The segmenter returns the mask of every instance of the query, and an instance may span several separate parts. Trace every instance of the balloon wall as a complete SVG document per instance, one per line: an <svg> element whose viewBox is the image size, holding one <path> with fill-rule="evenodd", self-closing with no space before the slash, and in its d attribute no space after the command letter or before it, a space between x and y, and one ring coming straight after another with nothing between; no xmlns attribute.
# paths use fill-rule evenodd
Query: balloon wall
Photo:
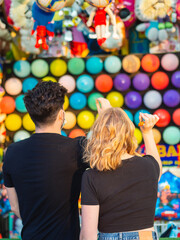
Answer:
<svg viewBox="0 0 180 240"><path fill-rule="evenodd" d="M18 141L28 137L34 132L35 127L25 107L23 99L25 93L35 87L39 81L57 81L69 90L64 105L66 121L62 134L69 137L84 136L88 133L97 116L96 99L100 97L104 97L108 99L113 107L122 107L136 126L135 135L138 141L138 145L142 143L142 136L138 126L139 120L139 112L156 113L160 119L153 131L156 143L164 143L174 145L180 143L180 67L178 54L170 54L158 55L147 54L145 55L128 55L124 57L119 56L95 57L91 57L86 59L78 58L73 58L69 60L59 59L38 59L31 61L19 61L9 64L4 64L4 72L3 87L5 91L2 94L2 100L0 104L2 113L7 114L5 121L4 120L8 138L7 145L13 141Z"/></svg>

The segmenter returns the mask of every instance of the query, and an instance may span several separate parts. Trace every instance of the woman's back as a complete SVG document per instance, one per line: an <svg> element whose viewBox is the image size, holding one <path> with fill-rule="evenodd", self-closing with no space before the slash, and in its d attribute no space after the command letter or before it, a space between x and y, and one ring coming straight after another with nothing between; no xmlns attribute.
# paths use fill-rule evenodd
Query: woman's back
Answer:
<svg viewBox="0 0 180 240"><path fill-rule="evenodd" d="M99 218L99 226L98 228L100 232L107 232L109 233L131 231L149 228L153 226L155 208L157 196L157 189L160 170L157 162L150 154L143 157L136 156L126 160L123 160L121 166L115 170L107 171L98 171L94 169L89 169L84 173L82 183L82 205L100 205Z"/></svg>

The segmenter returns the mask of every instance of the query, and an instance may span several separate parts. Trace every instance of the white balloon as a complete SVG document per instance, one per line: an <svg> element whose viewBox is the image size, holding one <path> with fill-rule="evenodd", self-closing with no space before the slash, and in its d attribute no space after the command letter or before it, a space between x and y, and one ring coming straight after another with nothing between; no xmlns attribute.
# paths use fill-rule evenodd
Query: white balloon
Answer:
<svg viewBox="0 0 180 240"><path fill-rule="evenodd" d="M65 75L61 77L58 82L68 90L68 93L70 93L74 91L76 86L76 84L75 80L72 76L68 75Z"/></svg>
<svg viewBox="0 0 180 240"><path fill-rule="evenodd" d="M148 91L144 96L144 100L143 98L144 104L145 106L150 109L155 109L159 108L162 103L162 97L160 93L158 91L154 90L152 90Z"/></svg>

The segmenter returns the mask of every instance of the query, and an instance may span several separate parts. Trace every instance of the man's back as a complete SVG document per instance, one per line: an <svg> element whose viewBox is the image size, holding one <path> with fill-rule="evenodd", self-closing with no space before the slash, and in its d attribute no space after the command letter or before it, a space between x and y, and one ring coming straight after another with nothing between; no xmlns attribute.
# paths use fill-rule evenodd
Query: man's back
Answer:
<svg viewBox="0 0 180 240"><path fill-rule="evenodd" d="M4 169L5 187L15 187L18 197L20 212L23 222L24 228L23 226L22 236L24 240L74 240L79 239L79 219L77 202L80 191L81 178L84 168L81 162L81 149L79 139L70 139L54 133L38 133L33 135L28 139L11 145L8 150L5 158Z"/></svg>

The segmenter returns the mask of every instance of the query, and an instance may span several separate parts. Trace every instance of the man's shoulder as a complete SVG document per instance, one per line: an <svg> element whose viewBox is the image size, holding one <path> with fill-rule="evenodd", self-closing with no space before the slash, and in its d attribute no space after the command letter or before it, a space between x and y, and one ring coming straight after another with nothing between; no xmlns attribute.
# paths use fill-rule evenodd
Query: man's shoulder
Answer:
<svg viewBox="0 0 180 240"><path fill-rule="evenodd" d="M7 149L9 151L7 152L13 151L20 148L24 148L25 146L25 145L29 144L30 140L31 142L30 138L29 138L16 142L10 144Z"/></svg>

